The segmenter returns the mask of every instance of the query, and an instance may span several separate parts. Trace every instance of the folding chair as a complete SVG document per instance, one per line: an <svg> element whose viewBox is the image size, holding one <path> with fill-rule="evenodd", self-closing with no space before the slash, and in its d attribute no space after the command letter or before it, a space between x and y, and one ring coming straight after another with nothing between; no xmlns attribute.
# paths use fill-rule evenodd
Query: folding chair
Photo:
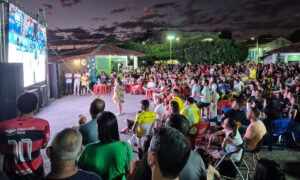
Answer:
<svg viewBox="0 0 300 180"><path fill-rule="evenodd" d="M221 163L226 159L224 158L229 159L229 160L232 164L240 176L242 180L248 180L249 178L249 172L250 172L248 164L246 162L243 157L244 156L244 152L242 153L242 157L241 157L240 161L236 162L232 159L231 155L236 154L234 153L239 153L240 150L244 151L245 143L244 143L240 145L239 145L237 150L233 152L228 152L220 159L215 167L217 169L219 168L221 164ZM243 176L239 168L240 164L243 163L247 169L246 176L246 178ZM235 177L231 177L230 175L230 177L235 179ZM236 174L235 175L236 177Z"/></svg>
<svg viewBox="0 0 300 180"><path fill-rule="evenodd" d="M280 119L275 120L270 123L270 128L271 128L270 132L268 136L268 147L269 151L272 151L273 139L274 136L279 136L279 143L282 135L283 143L282 142L284 150L286 150L286 136L289 131L290 123L291 123L291 119L287 118L282 118Z"/></svg>

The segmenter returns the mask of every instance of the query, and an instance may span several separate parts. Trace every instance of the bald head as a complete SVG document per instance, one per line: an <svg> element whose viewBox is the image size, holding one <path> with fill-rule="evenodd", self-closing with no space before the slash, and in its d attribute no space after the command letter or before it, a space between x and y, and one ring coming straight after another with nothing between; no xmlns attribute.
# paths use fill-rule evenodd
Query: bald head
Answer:
<svg viewBox="0 0 300 180"><path fill-rule="evenodd" d="M66 161L76 160L76 159L80 152L82 143L82 135L76 130L71 128L67 128L56 134L56 135L52 142L51 147L51 159Z"/></svg>

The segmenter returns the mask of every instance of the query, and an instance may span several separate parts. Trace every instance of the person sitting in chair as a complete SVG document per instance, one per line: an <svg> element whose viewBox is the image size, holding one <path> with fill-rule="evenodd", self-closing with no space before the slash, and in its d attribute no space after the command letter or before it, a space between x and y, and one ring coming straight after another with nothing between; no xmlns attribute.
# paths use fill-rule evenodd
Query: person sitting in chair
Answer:
<svg viewBox="0 0 300 180"><path fill-rule="evenodd" d="M260 114L259 110L256 108L250 108L247 113L247 118L250 122L249 126L247 127L246 132L243 138L243 140L246 144L247 146L245 149L245 151L250 151L254 150L261 139L263 138L267 131L265 126L258 118Z"/></svg>

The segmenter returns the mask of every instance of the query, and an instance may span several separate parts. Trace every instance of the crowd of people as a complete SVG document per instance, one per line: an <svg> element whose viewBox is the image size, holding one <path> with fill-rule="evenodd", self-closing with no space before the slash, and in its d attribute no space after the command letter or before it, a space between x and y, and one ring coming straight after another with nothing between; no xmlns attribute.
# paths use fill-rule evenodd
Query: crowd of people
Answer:
<svg viewBox="0 0 300 180"><path fill-rule="evenodd" d="M222 174L214 166L214 162L230 152L235 152L231 156L234 162L240 162L243 153L255 150L266 134L272 131L271 122L281 117L288 118L296 122L300 122L299 111L300 68L296 65L274 64L266 66L250 64L246 65L156 65L123 72L121 78L115 71L109 76L102 72L100 76L95 72L91 73L87 72L82 75L78 72L74 77L74 83L72 84L73 74L66 74L66 93L71 93L74 84L74 94L78 94L79 89L85 90L94 88L96 83L114 87L113 99L118 105L119 115L123 114L124 93L144 93L147 97L141 103L135 120L126 120L127 126L119 132L117 116L105 108L105 102L96 97L91 104L89 109L91 120L86 122L81 119L79 127L62 129L56 135L49 146L50 127L46 120L33 117L38 104L38 99L35 94L26 92L20 95L17 101L17 108L20 113L20 117L0 122L0 154L4 154L4 171L9 179L72 179L172 179L219 179ZM209 130L209 143L218 144L219 150L194 149L192 145L193 137L193 126L204 121L208 121L217 125ZM278 164L272 160L260 159L256 165L253 178L257 180L278 179L285 179ZM51 172L45 176L40 150L45 148L51 163ZM231 108L225 112L220 112L218 105L223 101L232 102ZM119 133L131 133L132 137L128 142L121 141ZM133 156L135 146L138 147L139 160L135 162Z"/></svg>

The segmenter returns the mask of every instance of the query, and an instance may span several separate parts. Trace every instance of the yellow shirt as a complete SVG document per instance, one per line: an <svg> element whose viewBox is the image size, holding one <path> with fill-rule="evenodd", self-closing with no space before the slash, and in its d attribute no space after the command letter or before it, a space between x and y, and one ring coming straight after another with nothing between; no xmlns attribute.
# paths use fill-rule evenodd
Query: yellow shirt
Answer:
<svg viewBox="0 0 300 180"><path fill-rule="evenodd" d="M174 101L178 103L179 105L179 112L181 112L184 108L184 104L182 100L180 99L182 98L180 98L176 96L177 97L174 97L172 101Z"/></svg>
<svg viewBox="0 0 300 180"><path fill-rule="evenodd" d="M82 76L81 79L81 85L83 86L87 86L87 81L88 77L84 76Z"/></svg>
<svg viewBox="0 0 300 180"><path fill-rule="evenodd" d="M259 142L267 132L266 129L265 125L259 120L258 120L255 122L250 124L247 128L245 136L247 139L251 139L250 140L247 145L250 148L254 150Z"/></svg>
<svg viewBox="0 0 300 180"><path fill-rule="evenodd" d="M156 119L156 113L152 111L146 111L139 113L136 117L136 122L140 124L145 123L150 123L155 121ZM142 127L139 126L137 130L137 136L140 137L142 136L143 132L143 131Z"/></svg>
<svg viewBox="0 0 300 180"><path fill-rule="evenodd" d="M244 83L248 83L247 82L249 78L247 77L243 77L242 80Z"/></svg>
<svg viewBox="0 0 300 180"><path fill-rule="evenodd" d="M200 122L200 110L197 106L193 105L191 105L186 107L181 111L180 115L181 114L187 118L190 122L191 124L189 125L192 125Z"/></svg>
<svg viewBox="0 0 300 180"><path fill-rule="evenodd" d="M256 69L249 69L250 75L251 80L252 79L256 79Z"/></svg>

